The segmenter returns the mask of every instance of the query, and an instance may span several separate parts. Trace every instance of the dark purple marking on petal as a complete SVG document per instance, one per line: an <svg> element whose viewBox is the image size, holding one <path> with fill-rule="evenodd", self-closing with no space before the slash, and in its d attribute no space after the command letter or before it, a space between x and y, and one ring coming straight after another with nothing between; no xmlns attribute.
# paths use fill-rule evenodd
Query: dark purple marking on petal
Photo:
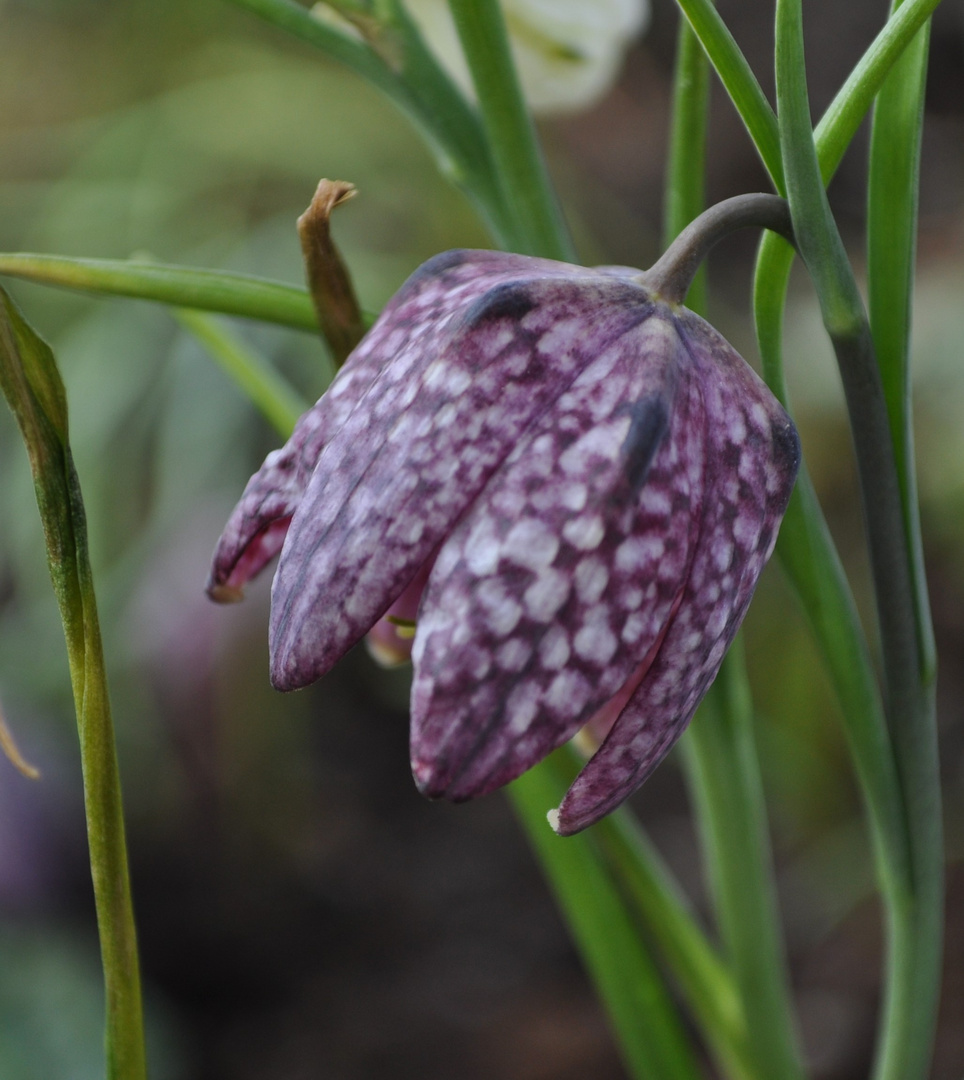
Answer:
<svg viewBox="0 0 964 1080"><path fill-rule="evenodd" d="M289 530L273 588L270 638L272 682L280 689L295 689L319 678L375 623L449 532L526 430L608 344L644 320L652 308L648 294L640 287L561 264L514 257L530 274L509 288L501 281L494 303L465 308L477 296L464 287L458 307L431 340L398 351L324 450Z"/></svg>
<svg viewBox="0 0 964 1080"><path fill-rule="evenodd" d="M645 482L656 450L666 432L669 421L667 403L660 394L652 394L629 406L631 423L622 448L626 476L633 494L637 494Z"/></svg>
<svg viewBox="0 0 964 1080"><path fill-rule="evenodd" d="M576 779L558 810L549 816L554 828L563 835L575 833L599 820L637 789L678 739L718 671L723 658L742 620L763 567L770 554L791 492L799 460L799 445L793 425L775 398L735 351L703 321L686 312L676 321L697 370L706 413L709 463L706 509L693 564L680 607L647 674L598 751Z"/></svg>
<svg viewBox="0 0 964 1080"><path fill-rule="evenodd" d="M524 286L516 282L506 282L492 288L466 311L460 329L464 332L481 330L488 324L505 319L517 321L522 319L539 304L538 297L529 295Z"/></svg>
<svg viewBox="0 0 964 1080"><path fill-rule="evenodd" d="M415 670L412 693L412 761L415 778L424 794L458 800L478 796L513 779L570 737L626 684L662 633L688 576L703 500L703 417L699 389L688 373L690 362L669 319L651 318L602 352L533 428L501 468L440 551L423 600L414 652ZM645 415L652 457L645 486L637 491L626 458L627 439L638 417ZM635 415L625 401L650 402ZM669 418L668 428L658 422L660 414Z"/></svg>
<svg viewBox="0 0 964 1080"><path fill-rule="evenodd" d="M324 396L301 417L285 447L272 452L249 481L217 544L207 587L214 600L239 600L244 585L261 571L283 545L288 524L302 498L321 451L343 425L367 391L396 356L407 351L437 349L451 319L505 278L544 270L558 273L562 264L491 251L454 250L440 254L419 267L392 298L371 330L355 349Z"/></svg>

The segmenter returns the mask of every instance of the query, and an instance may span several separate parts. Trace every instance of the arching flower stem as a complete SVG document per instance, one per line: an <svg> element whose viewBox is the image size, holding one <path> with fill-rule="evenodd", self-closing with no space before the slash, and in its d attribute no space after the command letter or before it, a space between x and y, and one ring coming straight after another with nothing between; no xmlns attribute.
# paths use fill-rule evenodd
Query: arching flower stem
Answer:
<svg viewBox="0 0 964 1080"><path fill-rule="evenodd" d="M731 233L747 227L765 228L776 233L793 243L793 232L788 205L783 198L772 194L754 193L732 197L716 204L703 212L683 229L661 257L639 280L663 300L671 304L682 304L696 274L712 247Z"/></svg>

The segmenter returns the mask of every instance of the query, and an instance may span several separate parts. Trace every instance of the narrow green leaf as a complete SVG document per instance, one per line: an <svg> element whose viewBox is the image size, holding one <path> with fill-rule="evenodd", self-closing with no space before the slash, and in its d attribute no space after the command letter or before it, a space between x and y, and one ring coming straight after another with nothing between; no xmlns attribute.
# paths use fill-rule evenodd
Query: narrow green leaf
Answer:
<svg viewBox="0 0 964 1080"><path fill-rule="evenodd" d="M885 1026L879 1046L877 1076L915 1080L927 1074L935 1025L940 968L943 855L941 837L940 793L932 671L925 667L928 649L919 629L920 608L917 599L920 572L909 537L886 398L866 315L828 205L811 133L804 70L801 0L778 0L776 27L777 82L781 135L788 192L799 248L813 280L838 361L851 424L874 580L886 694L886 707L909 836L912 903L890 916L903 919L892 946Z"/></svg>
<svg viewBox="0 0 964 1080"><path fill-rule="evenodd" d="M418 129L436 157L441 171L466 192L500 244L508 242L508 225L482 124L478 115L423 43L417 29L401 3L384 1L379 7L378 16L369 15L355 23L354 33L345 32L292 0L227 0L341 62L384 93Z"/></svg>
<svg viewBox="0 0 964 1080"><path fill-rule="evenodd" d="M825 182L829 182L889 70L941 0L905 0L867 49L824 115L816 131L821 166ZM747 61L710 0L676 0L688 19L743 121L778 192L785 194L776 117Z"/></svg>
<svg viewBox="0 0 964 1080"><path fill-rule="evenodd" d="M777 121L774 112L740 48L711 0L677 0L678 5L698 38L723 85L733 102L778 193L785 194Z"/></svg>
<svg viewBox="0 0 964 1080"><path fill-rule="evenodd" d="M91 569L88 557L85 512L68 441L66 397L51 349L31 329L6 293L0 288L0 385L20 426L29 457L46 541L49 567L64 626L79 734L91 868L105 982L107 1075L110 1080L145 1080L146 1074L139 967L127 862L121 792Z"/></svg>
<svg viewBox="0 0 964 1080"><path fill-rule="evenodd" d="M510 51L502 12L496 0L450 0L450 6L477 93L484 126L498 178L503 203L510 211L513 230L512 247L521 253L573 261L575 256L536 136L534 125L525 103Z"/></svg>
<svg viewBox="0 0 964 1080"><path fill-rule="evenodd" d="M591 976L607 1008L631 1075L641 1080L695 1080L701 1076L674 1005L646 946L596 847L591 830L573 837L559 838L545 820L547 811L559 804L566 790L564 751L559 752L515 781L509 790Z"/></svg>
<svg viewBox="0 0 964 1080"><path fill-rule="evenodd" d="M915 952L910 984L888 1001L887 1024L877 1068L880 1079L924 1077L928 1073L936 1021L941 974L943 886L939 766L933 687L936 671L936 655L925 574L916 481L911 411L910 332L915 265L921 140L928 51L929 26L920 31L892 69L878 96L872 129L868 197L868 285L871 326L894 445L910 567L919 664L917 708L893 717L893 728L911 838L915 901L913 927ZM908 4L895 0L895 19Z"/></svg>
<svg viewBox="0 0 964 1080"><path fill-rule="evenodd" d="M941 0L904 0L903 4L893 13L865 52L824 114L815 130L815 139L824 183L828 184L890 70L913 40ZM923 50L926 56L926 38Z"/></svg>
<svg viewBox="0 0 964 1080"><path fill-rule="evenodd" d="M680 18L675 59L669 152L667 158L663 221L663 248L667 248L690 222L696 219L705 208L706 147L709 110L709 83L708 62L697 37L690 26ZM697 312L706 312L706 268L701 268L687 296L687 306Z"/></svg>
<svg viewBox="0 0 964 1080"><path fill-rule="evenodd" d="M802 1079L804 1075L795 1025L777 902L767 819L753 731L752 705L739 636L722 664L721 671L691 725L690 737L683 743L712 894L727 957L739 990L745 1016L748 1054L759 1076L783 1080Z"/></svg>
<svg viewBox="0 0 964 1080"><path fill-rule="evenodd" d="M750 1059L744 1015L739 995L731 973L706 937L682 892L649 839L633 816L623 808L596 824L594 834L610 868L614 871L626 896L649 931L655 947L676 982L713 1058L724 1075L732 1080L752 1080L758 1075Z"/></svg>
<svg viewBox="0 0 964 1080"><path fill-rule="evenodd" d="M872 130L868 195L868 285L870 322L889 414L905 516L905 527L915 566L915 592L923 670L933 678L936 656L924 570L914 460L909 351L917 234L919 178L925 77L927 68L929 27L922 29L892 70L878 97ZM892 20L909 4L903 3Z"/></svg>
<svg viewBox="0 0 964 1080"><path fill-rule="evenodd" d="M278 372L259 355L246 347L242 341L214 318L194 311L180 309L174 312L175 317L205 348L240 389L285 439L290 435L299 416L306 411L310 404L297 393Z"/></svg>
<svg viewBox="0 0 964 1080"><path fill-rule="evenodd" d="M150 300L172 305L235 315L318 333L317 317L307 290L278 282L251 276L149 262L79 258L21 253L0 255L0 275L9 275L40 283L88 292Z"/></svg>

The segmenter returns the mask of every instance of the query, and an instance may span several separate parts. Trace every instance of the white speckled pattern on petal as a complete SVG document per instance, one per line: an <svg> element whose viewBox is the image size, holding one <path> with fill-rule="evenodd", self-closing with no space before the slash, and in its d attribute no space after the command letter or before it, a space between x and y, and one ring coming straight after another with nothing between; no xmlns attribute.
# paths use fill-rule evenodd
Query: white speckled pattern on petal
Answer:
<svg viewBox="0 0 964 1080"><path fill-rule="evenodd" d="M703 504L704 427L701 400L688 357L670 320L652 317L601 352L502 465L447 542L423 598L414 652L416 668L412 694L412 758L415 777L424 792L461 800L507 783L573 735L627 680L660 635L686 578ZM495 657L510 641L532 646L526 666L510 672L495 662L481 681L472 670L479 651ZM504 597L513 617L503 624L493 616L493 597ZM480 533L491 552L483 565L474 555ZM637 543L631 558L618 558L632 540ZM462 646L454 643L456 628L467 628ZM641 497L650 489L664 493L659 501ZM573 511L575 483L582 489Z"/></svg>
<svg viewBox="0 0 964 1080"><path fill-rule="evenodd" d="M651 306L640 286L534 259L525 278L491 284L484 296L459 306L457 317L445 302L445 328L427 348L421 341L396 353L322 451L303 498L292 519L273 587L270 637L272 682L280 689L295 689L319 678L372 626L435 550L523 434L609 342L644 320Z"/></svg>
<svg viewBox="0 0 964 1080"><path fill-rule="evenodd" d="M677 740L719 668L773 545L795 478L800 449L792 422L758 377L709 325L687 311L654 299L626 267L594 270L494 252L450 252L427 263L402 287L327 393L248 485L216 551L209 591L227 600L281 548L272 594L270 641L272 682L282 690L304 686L322 675L390 610L414 621L411 767L424 793L460 801L512 780L587 725L602 743L550 820L562 834L590 826L634 791ZM410 628L387 622L378 630L392 660L405 655Z"/></svg>
<svg viewBox="0 0 964 1080"><path fill-rule="evenodd" d="M450 321L463 313L465 308L502 281L533 272L533 262L546 273L562 273L571 269L562 264L488 251L450 251L431 259L415 272L389 302L376 324L353 352L326 393L300 419L285 446L270 453L259 471L251 477L217 544L207 589L215 599L239 593L247 581L256 576L282 547L291 517L299 504L323 448L341 428L375 380L397 357L432 353L449 330Z"/></svg>
<svg viewBox="0 0 964 1080"><path fill-rule="evenodd" d="M770 392L732 348L704 321L686 311L676 320L696 368L705 409L708 465L703 521L692 566L680 604L650 668L593 758L577 777L552 822L562 835L580 831L614 809L641 785L682 733L717 673L727 650L741 623L760 574L773 549L780 520L788 503L799 460L799 445L794 428Z"/></svg>

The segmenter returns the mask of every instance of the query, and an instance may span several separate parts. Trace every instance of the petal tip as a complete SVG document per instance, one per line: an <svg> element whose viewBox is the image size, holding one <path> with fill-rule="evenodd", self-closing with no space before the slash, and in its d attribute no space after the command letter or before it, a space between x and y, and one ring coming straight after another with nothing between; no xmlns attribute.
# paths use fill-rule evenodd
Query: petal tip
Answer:
<svg viewBox="0 0 964 1080"><path fill-rule="evenodd" d="M318 678L310 664L302 663L293 649L278 646L273 642L269 642L269 675L272 688L282 692L286 692L302 689Z"/></svg>
<svg viewBox="0 0 964 1080"><path fill-rule="evenodd" d="M562 835L560 831L560 823L559 810L558 808L552 809L547 812L547 819L550 826L557 835Z"/></svg>
<svg viewBox="0 0 964 1080"><path fill-rule="evenodd" d="M411 762L412 775L417 789L422 796L431 800L437 800L448 796L448 788L446 778L436 766L431 761L413 755Z"/></svg>
<svg viewBox="0 0 964 1080"><path fill-rule="evenodd" d="M244 598L244 592L243 588L229 585L225 583L209 580L206 588L206 592L209 598L213 601L220 604L228 604L241 602Z"/></svg>

